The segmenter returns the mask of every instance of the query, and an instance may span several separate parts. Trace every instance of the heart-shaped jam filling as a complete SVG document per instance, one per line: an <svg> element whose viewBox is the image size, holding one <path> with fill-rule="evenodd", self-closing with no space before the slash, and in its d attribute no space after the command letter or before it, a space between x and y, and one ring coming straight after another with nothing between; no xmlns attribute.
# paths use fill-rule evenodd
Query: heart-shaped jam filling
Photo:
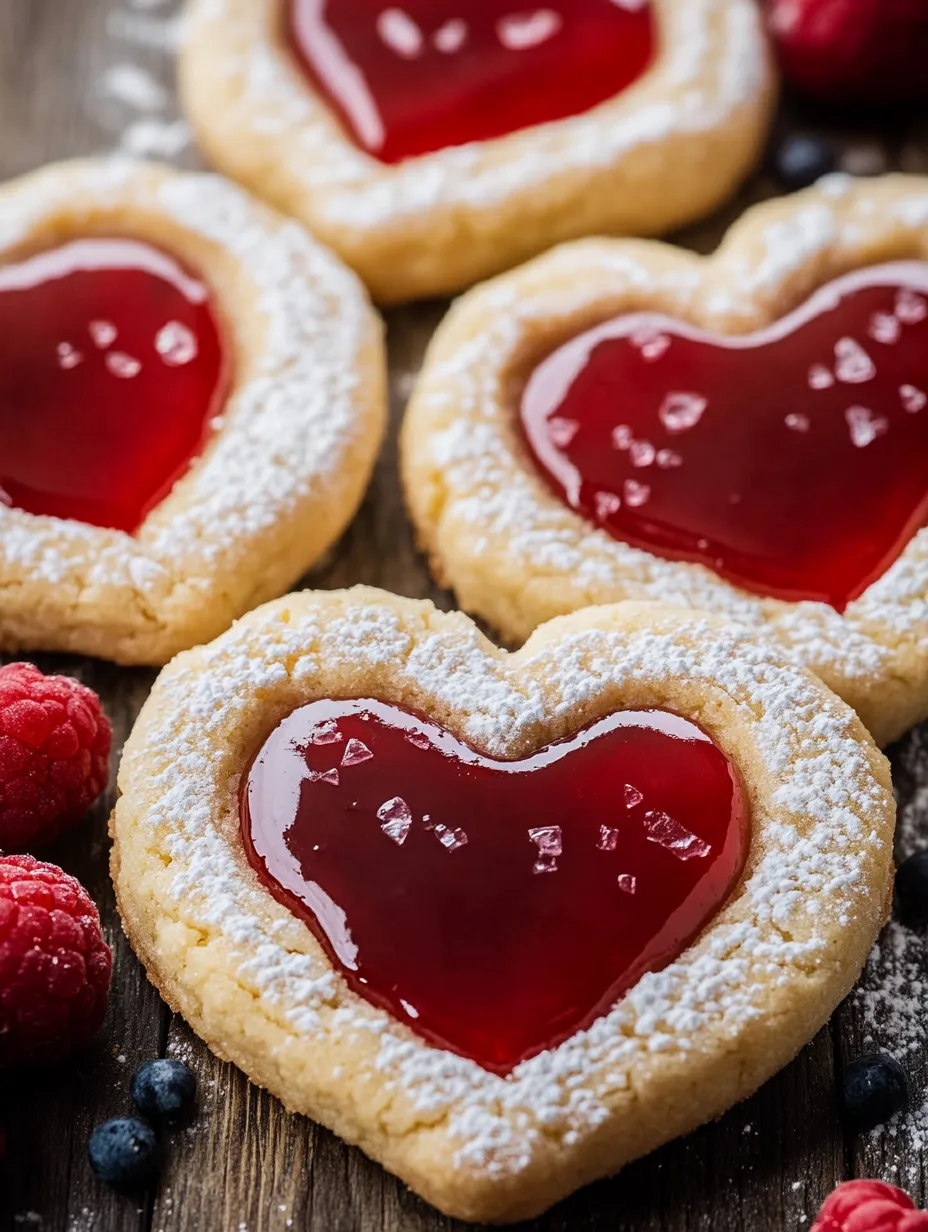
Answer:
<svg viewBox="0 0 928 1232"><path fill-rule="evenodd" d="M928 263L902 262L868 268L831 282L795 312L763 331L740 337L722 337L653 313L627 314L574 337L532 371L521 398L521 421L528 447L546 480L563 501L618 539L670 560L700 562L740 587L774 599L822 601L841 611L887 570L928 516Z"/></svg>
<svg viewBox="0 0 928 1232"><path fill-rule="evenodd" d="M297 709L272 732L253 763L242 793L242 837L251 863L275 897L306 922L353 990L403 1021L429 1041L501 1074L544 1049L554 1047L604 1014L641 975L673 961L721 907L741 874L748 841L747 809L739 777L708 735L690 722L667 712L617 712L521 761L491 761L424 717L372 700L324 701Z"/></svg>
<svg viewBox="0 0 928 1232"><path fill-rule="evenodd" d="M395 7L378 0L288 0L292 45L313 86L326 98L361 148L388 164L448 147L500 137L517 130L583 113L620 93L643 74L654 55L655 29L649 0L549 0L546 4L521 6L511 0L407 0Z"/></svg>
<svg viewBox="0 0 928 1232"><path fill-rule="evenodd" d="M203 448L222 408L228 382L224 349L206 286L171 257L138 240L88 237L0 268L0 501L26 511L132 532L171 489Z"/></svg>

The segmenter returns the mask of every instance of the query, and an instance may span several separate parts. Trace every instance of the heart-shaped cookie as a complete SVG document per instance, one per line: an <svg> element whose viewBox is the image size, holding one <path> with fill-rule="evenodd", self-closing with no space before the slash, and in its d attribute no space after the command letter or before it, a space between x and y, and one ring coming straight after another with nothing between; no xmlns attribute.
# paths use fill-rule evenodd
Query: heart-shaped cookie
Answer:
<svg viewBox="0 0 928 1232"><path fill-rule="evenodd" d="M928 443L928 181L901 176L855 183L837 176L804 194L758 207L738 223L715 257L702 258L658 244L596 240L564 248L465 297L440 329L408 411L403 440L404 477L410 510L439 575L453 586L463 607L482 615L515 642L551 616L590 604L625 599L671 601L727 614L781 640L855 708L881 744L890 741L928 712L928 491L922 465Z"/></svg>
<svg viewBox="0 0 928 1232"><path fill-rule="evenodd" d="M214 164L300 220L357 269L378 300L393 302L453 292L567 238L600 233L657 234L710 211L732 191L759 154L776 92L760 14L752 0L558 0L528 7L505 0L417 0L398 6L363 0L191 0L180 62L180 86L201 146Z"/></svg>
<svg viewBox="0 0 928 1232"><path fill-rule="evenodd" d="M179 650L214 636L255 603L286 590L332 544L351 518L363 494L380 443L385 415L384 366L380 326L357 279L307 234L217 176L188 175L128 160L59 164L0 188L0 642L6 650L68 650L131 663L163 663Z"/></svg>
<svg viewBox="0 0 928 1232"><path fill-rule="evenodd" d="M162 673L125 750L113 823L113 875L126 930L155 984L213 1048L283 1099L358 1144L443 1210L468 1219L514 1220L535 1214L572 1190L723 1111L790 1059L853 984L883 918L890 890L893 805L887 765L852 712L779 650L706 615L642 604L588 610L546 625L514 656L494 649L465 617L364 589L288 596L249 615L211 645L184 654Z"/></svg>
<svg viewBox="0 0 928 1232"><path fill-rule="evenodd" d="M506 1075L521 1061L559 1044L606 1013L644 972L671 962L724 903L743 867L748 837L747 811L740 780L721 752L697 725L663 712L620 711L522 760L487 759L437 724L374 700L310 703L291 714L269 736L250 771L244 795L243 835L250 860L274 896L307 922L355 992L381 1006L436 1046L447 1048Z"/></svg>

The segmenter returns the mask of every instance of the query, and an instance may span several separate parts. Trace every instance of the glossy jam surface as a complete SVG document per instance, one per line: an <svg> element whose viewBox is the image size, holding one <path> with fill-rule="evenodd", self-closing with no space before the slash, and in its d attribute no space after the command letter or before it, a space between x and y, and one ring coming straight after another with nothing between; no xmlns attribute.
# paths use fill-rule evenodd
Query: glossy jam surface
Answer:
<svg viewBox="0 0 928 1232"><path fill-rule="evenodd" d="M718 911L741 874L748 840L747 813L739 777L712 741L692 723L665 712L618 712L522 761L490 761L432 722L396 707L371 700L325 701L297 709L272 732L253 763L242 794L242 829L248 858L273 894L309 925L353 990L406 1023L427 1040L499 1074L589 1025L643 974L670 962Z"/></svg>
<svg viewBox="0 0 928 1232"><path fill-rule="evenodd" d="M526 442L541 472L561 499L618 539L668 559L703 563L741 588L778 599L824 601L840 611L882 575L928 518L928 263L910 262L873 267L831 282L789 317L754 335L723 338L655 314L628 314L568 341L533 370L521 398L521 421Z"/></svg>
<svg viewBox="0 0 928 1232"><path fill-rule="evenodd" d="M214 418L221 412L227 385L226 358L206 286L164 253L132 239L82 239L0 268L0 501L24 510L131 532L168 493L206 444Z"/></svg>
<svg viewBox="0 0 928 1232"><path fill-rule="evenodd" d="M288 0L292 47L314 87L324 96L361 149L389 164L449 147L497 138L517 130L583 113L617 95L644 73L654 56L655 26L649 0L550 0L548 4L523 6L510 0L406 0L396 7L379 0Z"/></svg>

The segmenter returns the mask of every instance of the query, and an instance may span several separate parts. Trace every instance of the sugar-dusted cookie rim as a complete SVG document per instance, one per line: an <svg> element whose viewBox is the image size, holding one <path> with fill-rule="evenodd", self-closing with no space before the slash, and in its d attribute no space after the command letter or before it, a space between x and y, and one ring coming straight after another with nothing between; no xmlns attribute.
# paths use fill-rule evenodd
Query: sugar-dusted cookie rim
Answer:
<svg viewBox="0 0 928 1232"><path fill-rule="evenodd" d="M887 573L841 614L824 604L769 601L738 589L703 566L671 562L617 541L560 502L539 478L516 434L511 377L526 357L591 324L630 310L652 309L722 332L749 332L779 318L830 279L855 268L904 257L928 258L928 179L900 176L858 181L834 175L806 192L753 207L732 229L717 253L706 258L656 242L593 240L567 245L478 289L459 301L435 336L404 422L401 455L409 509L436 571L456 592L460 603L518 642L544 620L588 604L635 600L681 603L727 615L784 642L859 712L880 744L889 743L928 712L928 529L918 533Z"/></svg>
<svg viewBox="0 0 928 1232"><path fill-rule="evenodd" d="M126 931L154 982L212 1048L283 1099L362 1147L441 1209L464 1218L506 1221L533 1215L574 1189L704 1121L754 1090L810 1038L854 983L883 919L890 890L894 809L887 764L850 710L776 647L753 642L747 632L699 613L635 603L588 610L550 623L513 656L492 646L466 617L369 589L291 595L251 613L215 642L180 656L162 673L125 748L113 821L113 874ZM618 707L668 707L699 722L738 765L751 803L753 835L745 878L731 901L692 947L666 970L645 976L611 1013L558 1048L525 1062L504 1080L435 1047L349 991L308 929L271 897L244 858L237 795L248 762L272 727L295 707L320 696L371 696L423 710L491 756L519 755Z"/></svg>
<svg viewBox="0 0 928 1232"><path fill-rule="evenodd" d="M181 91L201 146L215 165L307 224L359 272L378 300L393 302L453 292L568 238L597 233L658 234L707 213L731 193L758 156L773 107L774 81L760 16L753 0L652 0L660 26L660 51L651 70L622 94L584 115L386 166L359 149L307 81L285 41L281 0L189 0L180 59Z"/></svg>
<svg viewBox="0 0 928 1232"><path fill-rule="evenodd" d="M120 159L58 164L0 187L0 262L84 235L126 235L163 247L199 273L208 284L232 354L232 382L219 427L205 451L133 535L0 506L0 643L7 649L72 650L127 662L163 663L179 650L211 638L249 608L286 589L335 542L360 502L378 451L385 419L385 382L381 327L357 278L306 233L222 178Z"/></svg>

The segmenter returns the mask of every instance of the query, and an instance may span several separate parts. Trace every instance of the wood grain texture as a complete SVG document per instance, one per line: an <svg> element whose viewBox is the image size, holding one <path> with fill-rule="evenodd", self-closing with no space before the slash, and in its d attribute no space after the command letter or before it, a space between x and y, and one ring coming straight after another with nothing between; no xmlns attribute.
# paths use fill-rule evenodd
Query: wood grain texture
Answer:
<svg viewBox="0 0 928 1232"><path fill-rule="evenodd" d="M420 1232L459 1232L465 1226L438 1215L370 1161L303 1117L288 1116L280 1105L206 1050L183 1022L169 1013L146 981L120 931L107 872L106 818L112 803L112 790L85 827L49 855L83 879L97 900L117 960L108 1022L96 1045L77 1061L56 1071L0 1077L0 1119L9 1140L7 1158L0 1166L0 1228L66 1232ZM718 1122L632 1166L618 1178L588 1188L529 1226L534 1232L797 1232L810 1223L823 1197L842 1178L857 1174L895 1180L924 1197L926 1153L904 1137L848 1140L835 1113L836 1076L842 1062L869 1046L868 1021L853 998L793 1063L754 1097ZM173 13L177 0L0 0L0 176L16 175L49 159L112 149L133 114L99 89L104 70L120 61L141 65L170 86L173 66L164 50L126 39L127 19L162 22ZM451 607L451 597L434 586L417 551L403 509L396 468L396 426L442 305L424 305L393 312L389 319L393 430L361 512L337 550L306 581L323 588L366 582ZM141 1199L118 1195L95 1182L86 1163L86 1142L96 1122L129 1111L128 1077L141 1061L165 1054L184 1058L196 1072L202 1097L195 1124L168 1137L160 1185ZM154 676L78 659L44 658L41 667L75 674L100 692L116 728L115 760ZM928 170L928 127L901 133L834 134L855 170ZM916 732L895 754L899 792L910 833L928 828L928 734ZM721 216L679 238L699 251L709 251L745 205L777 191L772 177L761 171ZM922 1040L907 1059L919 1098L928 1074L928 1045ZM898 957L886 947L869 980L878 984ZM784 111L780 132L797 127L797 117ZM178 161L195 166L196 154L186 151ZM892 1051L892 1037L877 1043Z"/></svg>

